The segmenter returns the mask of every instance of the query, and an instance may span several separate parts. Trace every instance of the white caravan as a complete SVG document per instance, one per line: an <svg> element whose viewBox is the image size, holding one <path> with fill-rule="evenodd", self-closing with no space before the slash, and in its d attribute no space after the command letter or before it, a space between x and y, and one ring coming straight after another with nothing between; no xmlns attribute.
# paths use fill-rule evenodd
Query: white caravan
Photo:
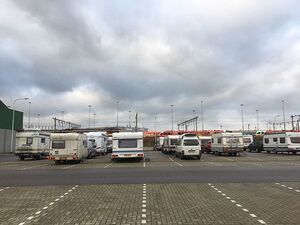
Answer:
<svg viewBox="0 0 300 225"><path fill-rule="evenodd" d="M84 133L87 135L88 143L88 149L95 149L97 154L99 155L102 154L102 155L107 154L107 133L105 132L90 132L88 133Z"/></svg>
<svg viewBox="0 0 300 225"><path fill-rule="evenodd" d="M47 133L39 131L27 131L23 132L18 132L16 135L16 146L15 155L16 155L21 159L19 160L24 160L25 158L29 158L40 159L43 157L48 157L50 150L50 133Z"/></svg>
<svg viewBox="0 0 300 225"><path fill-rule="evenodd" d="M170 154L175 153L175 150L177 142L180 137L180 135L168 135L166 136L165 136L163 141L162 152L166 154Z"/></svg>
<svg viewBox="0 0 300 225"><path fill-rule="evenodd" d="M177 141L175 156L181 158L181 159L186 158L196 158L199 160L201 157L201 147L200 142L196 134L183 134Z"/></svg>
<svg viewBox="0 0 300 225"><path fill-rule="evenodd" d="M120 133L113 133L112 139L113 143L112 156L111 154L112 160L114 160L128 158L136 158L142 160L144 159L143 140L143 132L124 132Z"/></svg>
<svg viewBox="0 0 300 225"><path fill-rule="evenodd" d="M51 136L52 144L52 148L50 152L49 158L50 160L54 160L56 164L58 164L62 162L70 161L74 161L78 162L82 161L88 156L87 143L87 137L85 134L73 133L52 133Z"/></svg>
<svg viewBox="0 0 300 225"><path fill-rule="evenodd" d="M246 150L253 141L253 136L251 135L245 135L243 136L244 150Z"/></svg>
<svg viewBox="0 0 300 225"><path fill-rule="evenodd" d="M265 134L263 138L263 149L269 153L272 152L276 153L279 152L291 152L295 154L300 151L300 132L281 132L279 133L273 133Z"/></svg>
<svg viewBox="0 0 300 225"><path fill-rule="evenodd" d="M226 132L224 133L217 133L212 135L212 139L211 150L214 153L219 155L223 153L227 155L237 155L241 152L243 151L244 147L243 141L243 137L242 133L238 132Z"/></svg>

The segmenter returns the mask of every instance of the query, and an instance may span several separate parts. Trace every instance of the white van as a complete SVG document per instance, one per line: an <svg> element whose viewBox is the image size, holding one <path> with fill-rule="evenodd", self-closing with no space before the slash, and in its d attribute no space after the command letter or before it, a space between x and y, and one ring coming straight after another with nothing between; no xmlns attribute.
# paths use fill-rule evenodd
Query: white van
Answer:
<svg viewBox="0 0 300 225"><path fill-rule="evenodd" d="M112 139L113 143L113 148L111 157L113 161L118 159L131 158L136 158L142 160L144 159L143 140L143 132L124 132L120 133L113 133Z"/></svg>
<svg viewBox="0 0 300 225"><path fill-rule="evenodd" d="M50 160L54 160L56 164L58 164L62 162L71 161L75 161L79 162L84 160L88 155L87 144L87 137L85 134L73 133L52 133L51 135L52 147L49 157Z"/></svg>
<svg viewBox="0 0 300 225"><path fill-rule="evenodd" d="M300 132L282 132L278 133L273 133L265 134L263 138L263 150L268 152L266 153L275 152L273 153L282 152L291 152L295 154L300 151Z"/></svg>
<svg viewBox="0 0 300 225"><path fill-rule="evenodd" d="M107 133L105 132L90 132L88 133L84 133L87 135L88 143L88 149L95 149L95 150L98 155L102 154L103 155L107 154Z"/></svg>
<svg viewBox="0 0 300 225"><path fill-rule="evenodd" d="M243 135L244 150L248 149L249 145L253 142L253 136L251 135Z"/></svg>
<svg viewBox="0 0 300 225"><path fill-rule="evenodd" d="M199 160L201 157L201 147L200 142L196 134L183 134L178 140L177 142L175 156L181 158L181 159L186 158L196 158Z"/></svg>
<svg viewBox="0 0 300 225"><path fill-rule="evenodd" d="M26 131L24 132L18 132L16 135L16 146L15 155L16 155L21 159L19 160L23 160L26 158L42 159L44 157L48 157L50 150L50 133L47 133L39 131Z"/></svg>
<svg viewBox="0 0 300 225"><path fill-rule="evenodd" d="M243 136L241 132L226 132L224 133L217 133L212 135L212 139L211 150L214 154L218 154L219 155L223 153L227 155L238 155L239 153L243 151L244 147L243 140Z"/></svg>
<svg viewBox="0 0 300 225"><path fill-rule="evenodd" d="M170 154L175 153L175 150L177 142L180 137L180 135L168 135L166 136L165 136L163 141L162 152L166 154Z"/></svg>

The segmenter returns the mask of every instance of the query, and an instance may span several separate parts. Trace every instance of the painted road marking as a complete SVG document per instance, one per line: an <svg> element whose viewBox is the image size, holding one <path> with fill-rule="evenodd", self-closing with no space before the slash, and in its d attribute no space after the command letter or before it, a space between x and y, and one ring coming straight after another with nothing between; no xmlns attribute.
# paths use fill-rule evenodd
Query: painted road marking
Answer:
<svg viewBox="0 0 300 225"><path fill-rule="evenodd" d="M225 197L226 195L226 194L216 188L209 183L208 184L209 186L215 190L227 199L229 200L233 203L236 203L236 201L232 199L232 200L230 200L231 198L229 196ZM254 214L248 212L250 211L248 209L244 208L242 208L242 205L237 203L238 204L235 204L235 205L243 210L243 211L249 213L250 216L253 218L257 218L258 217ZM266 224L266 222L260 219L257 220L257 221L262 224ZM223 195L224 193L225 195Z"/></svg>
<svg viewBox="0 0 300 225"><path fill-rule="evenodd" d="M141 224L145 224L147 223L146 216L147 218L146 211L146 193L147 185L145 184L143 184L142 201L142 213L141 217L144 219L141 220Z"/></svg>
<svg viewBox="0 0 300 225"><path fill-rule="evenodd" d="M47 210L49 207L50 206L54 205L56 201L57 202L59 199L60 198L56 198L54 202L49 203L49 206L46 206L42 208L42 210L40 210L34 213L35 214L31 216L26 219L26 220L30 220L29 221L33 219L34 217L38 217L41 213L43 209L44 210ZM71 189L68 191L73 190L79 186L80 185L77 185L75 186ZM26 222L22 222L17 225L22 225L26 224ZM63 196L62 194L61 196Z"/></svg>
<svg viewBox="0 0 300 225"><path fill-rule="evenodd" d="M112 165L112 163L109 164L104 167L105 168L106 168Z"/></svg>
<svg viewBox="0 0 300 225"><path fill-rule="evenodd" d="M224 166L222 164L211 162L207 162L207 163L218 166Z"/></svg>
<svg viewBox="0 0 300 225"><path fill-rule="evenodd" d="M69 169L78 165L80 164L75 164L73 165L68 166L61 168L64 169Z"/></svg>
<svg viewBox="0 0 300 225"><path fill-rule="evenodd" d="M44 165L39 165L28 167L26 167L19 170L27 170L35 168L44 167L42 166L47 166L47 164L42 164Z"/></svg>
<svg viewBox="0 0 300 225"><path fill-rule="evenodd" d="M300 190L296 189L295 189L292 187L288 186L284 184L278 183L279 182L275 183L277 185L288 189L294 191L298 193L300 192Z"/></svg>

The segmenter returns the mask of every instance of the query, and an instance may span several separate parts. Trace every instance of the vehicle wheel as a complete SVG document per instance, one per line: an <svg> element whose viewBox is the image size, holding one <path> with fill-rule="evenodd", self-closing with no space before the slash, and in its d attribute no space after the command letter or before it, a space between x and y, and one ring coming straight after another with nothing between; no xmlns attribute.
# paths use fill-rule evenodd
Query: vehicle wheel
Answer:
<svg viewBox="0 0 300 225"><path fill-rule="evenodd" d="M23 156L19 156L20 160L24 161L23 160L26 158Z"/></svg>
<svg viewBox="0 0 300 225"><path fill-rule="evenodd" d="M198 157L197 155L197 160L200 160L201 156L201 153Z"/></svg>
<svg viewBox="0 0 300 225"><path fill-rule="evenodd" d="M294 151L293 153L292 151L293 155L296 155L298 153Z"/></svg>
<svg viewBox="0 0 300 225"><path fill-rule="evenodd" d="M267 151L267 153L270 153L270 151Z"/></svg>

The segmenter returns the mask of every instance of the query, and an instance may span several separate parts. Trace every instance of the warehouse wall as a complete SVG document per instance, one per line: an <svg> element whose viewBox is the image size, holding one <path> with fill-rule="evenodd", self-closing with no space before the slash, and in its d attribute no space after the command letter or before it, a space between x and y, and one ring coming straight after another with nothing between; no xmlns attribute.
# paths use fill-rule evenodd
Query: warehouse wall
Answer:
<svg viewBox="0 0 300 225"><path fill-rule="evenodd" d="M0 154L3 153L10 153L11 137L11 130L5 129L0 129ZM15 146L15 133L16 133L14 130L14 135L13 142L14 140L13 146ZM15 148L13 148L13 153L15 150Z"/></svg>

